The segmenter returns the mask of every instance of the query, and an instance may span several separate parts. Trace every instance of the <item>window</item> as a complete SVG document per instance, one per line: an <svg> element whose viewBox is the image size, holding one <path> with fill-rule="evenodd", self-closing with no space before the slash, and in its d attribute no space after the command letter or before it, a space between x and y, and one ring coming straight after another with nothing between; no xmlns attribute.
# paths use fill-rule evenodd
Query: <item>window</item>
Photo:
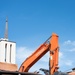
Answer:
<svg viewBox="0 0 75 75"><path fill-rule="evenodd" d="M12 47L12 43L10 46L10 63L11 61L11 57Z"/></svg>
<svg viewBox="0 0 75 75"><path fill-rule="evenodd" d="M7 44L5 44L5 61L6 63L7 53Z"/></svg>

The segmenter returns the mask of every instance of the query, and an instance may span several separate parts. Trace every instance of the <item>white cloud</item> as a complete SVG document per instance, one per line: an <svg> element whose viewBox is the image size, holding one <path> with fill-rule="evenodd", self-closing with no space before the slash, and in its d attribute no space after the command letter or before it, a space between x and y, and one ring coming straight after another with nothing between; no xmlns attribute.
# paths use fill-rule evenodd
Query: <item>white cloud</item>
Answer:
<svg viewBox="0 0 75 75"><path fill-rule="evenodd" d="M67 51L68 53L68 51L73 52L75 52L75 41L67 40L69 41L65 41L63 45L64 48L63 49Z"/></svg>
<svg viewBox="0 0 75 75"><path fill-rule="evenodd" d="M74 52L75 52L75 48L73 48L69 51Z"/></svg>
<svg viewBox="0 0 75 75"><path fill-rule="evenodd" d="M69 66L73 66L73 60L69 58L69 56L66 57L63 53L62 55L59 59L59 66L62 67L64 66L66 69L66 66L71 67Z"/></svg>
<svg viewBox="0 0 75 75"><path fill-rule="evenodd" d="M59 52L59 58L62 58L63 57L63 53L61 52Z"/></svg>
<svg viewBox="0 0 75 75"><path fill-rule="evenodd" d="M75 41L68 40L64 42L64 45L70 45L75 46Z"/></svg>
<svg viewBox="0 0 75 75"><path fill-rule="evenodd" d="M17 58L22 60L26 58L30 53L30 49L29 51L26 47L20 47L18 48L17 49Z"/></svg>
<svg viewBox="0 0 75 75"><path fill-rule="evenodd" d="M74 58L75 54L75 41L67 40L69 41L65 41L65 42L61 44L60 49L59 51L63 51L59 53L60 59L59 57L59 62L60 70L63 70L61 69L66 70L73 67L75 62Z"/></svg>
<svg viewBox="0 0 75 75"><path fill-rule="evenodd" d="M71 41L69 40L67 41L65 41L64 44L66 45L71 44Z"/></svg>
<svg viewBox="0 0 75 75"><path fill-rule="evenodd" d="M26 47L18 47L17 50L16 55L18 66L20 66L27 57L29 57L33 50L29 49Z"/></svg>
<svg viewBox="0 0 75 75"><path fill-rule="evenodd" d="M64 65L71 66L73 65L73 61L71 60L66 60L64 63L66 64Z"/></svg>

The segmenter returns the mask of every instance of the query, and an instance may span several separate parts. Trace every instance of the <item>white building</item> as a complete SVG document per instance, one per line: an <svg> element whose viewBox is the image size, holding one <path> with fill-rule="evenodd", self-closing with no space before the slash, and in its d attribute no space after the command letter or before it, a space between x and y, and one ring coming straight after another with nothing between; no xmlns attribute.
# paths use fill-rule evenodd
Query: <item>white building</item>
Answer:
<svg viewBox="0 0 75 75"><path fill-rule="evenodd" d="M16 51L15 53L16 49L16 43L14 42L9 41L4 39L0 39L0 62L3 62L15 64L15 57L16 59L15 55Z"/></svg>
<svg viewBox="0 0 75 75"><path fill-rule="evenodd" d="M5 34L4 38L1 38L0 41L0 69L4 70L8 70L13 71L17 70L16 59L16 43L8 40L8 20L6 18L6 23ZM4 66L4 67L3 68L3 66Z"/></svg>

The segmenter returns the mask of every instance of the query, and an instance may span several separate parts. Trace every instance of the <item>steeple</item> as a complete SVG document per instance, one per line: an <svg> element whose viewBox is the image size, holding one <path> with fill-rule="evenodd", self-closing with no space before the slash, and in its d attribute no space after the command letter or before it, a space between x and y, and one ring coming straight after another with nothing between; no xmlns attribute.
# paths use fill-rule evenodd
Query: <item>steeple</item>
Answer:
<svg viewBox="0 0 75 75"><path fill-rule="evenodd" d="M9 70L13 71L17 68L15 67L16 65L15 61L16 55L15 50L16 52L16 43L12 41L8 40L8 18L6 18L6 23L5 21L6 25L5 23L5 29L4 38L1 38L0 41L0 63L1 61L0 66L0 70L8 70L11 71ZM12 67L12 68L11 69L11 67Z"/></svg>
<svg viewBox="0 0 75 75"><path fill-rule="evenodd" d="M6 18L6 22L5 31L4 39L8 39L8 18Z"/></svg>

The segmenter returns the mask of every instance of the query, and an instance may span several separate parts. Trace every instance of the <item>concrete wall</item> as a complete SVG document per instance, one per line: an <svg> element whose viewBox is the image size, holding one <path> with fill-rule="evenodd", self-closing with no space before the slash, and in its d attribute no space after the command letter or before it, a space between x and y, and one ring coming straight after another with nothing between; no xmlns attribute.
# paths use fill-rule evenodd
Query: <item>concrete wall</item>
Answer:
<svg viewBox="0 0 75 75"><path fill-rule="evenodd" d="M18 71L18 66L15 64L6 63L0 62L0 70L7 71Z"/></svg>

